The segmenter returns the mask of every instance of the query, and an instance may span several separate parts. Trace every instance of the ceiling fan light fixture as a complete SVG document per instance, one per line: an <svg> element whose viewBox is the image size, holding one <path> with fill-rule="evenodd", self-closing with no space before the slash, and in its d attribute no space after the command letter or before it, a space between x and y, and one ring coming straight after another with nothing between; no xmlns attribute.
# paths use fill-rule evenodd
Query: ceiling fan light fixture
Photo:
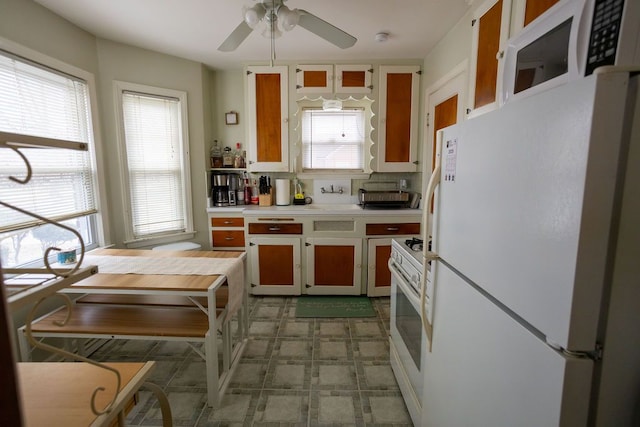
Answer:
<svg viewBox="0 0 640 427"><path fill-rule="evenodd" d="M324 100L322 106L323 107L323 111L333 111L333 112L342 110L342 101L340 100Z"/></svg>
<svg viewBox="0 0 640 427"><path fill-rule="evenodd" d="M265 27L261 34L264 38L272 38L272 27L273 29L273 39L276 39L281 37L282 35L282 31L278 28L277 23L267 22Z"/></svg>
<svg viewBox="0 0 640 427"><path fill-rule="evenodd" d="M258 3L251 7L252 8L247 8L244 12L243 16L246 23L251 29L255 29L256 27L265 16L266 11L262 3Z"/></svg>
<svg viewBox="0 0 640 427"><path fill-rule="evenodd" d="M282 4L278 9L277 14L278 21L280 22L282 27L285 31L289 31L293 29L299 22L300 18L300 14L297 8L292 10Z"/></svg>

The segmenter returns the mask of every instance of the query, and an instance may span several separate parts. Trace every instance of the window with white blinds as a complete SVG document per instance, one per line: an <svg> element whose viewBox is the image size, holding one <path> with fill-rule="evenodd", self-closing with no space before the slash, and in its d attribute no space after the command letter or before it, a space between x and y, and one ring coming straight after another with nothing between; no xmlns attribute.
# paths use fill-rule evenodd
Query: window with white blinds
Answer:
<svg viewBox="0 0 640 427"><path fill-rule="evenodd" d="M130 207L130 237L136 240L188 231L192 229L188 199L189 189L186 136L183 132L183 118L186 113L186 100L177 97L123 90L120 95L122 102L122 124L126 157L126 169L128 176Z"/></svg>
<svg viewBox="0 0 640 427"><path fill-rule="evenodd" d="M340 111L327 111L316 108L303 108L302 113L302 149L303 169L310 170L363 170L364 164L365 124L365 110L360 108L346 108Z"/></svg>
<svg viewBox="0 0 640 427"><path fill-rule="evenodd" d="M94 190L93 146L88 84L83 80L22 59L0 50L0 131L88 143L89 151L79 151L54 148L39 149L35 148L20 148L32 167L33 175L28 184L24 185L11 181L9 177L24 178L26 174L25 162L13 150L3 149L0 153L0 200L54 220L63 220L85 216L96 212L96 194ZM25 229L43 222L3 207L0 211L0 234Z"/></svg>

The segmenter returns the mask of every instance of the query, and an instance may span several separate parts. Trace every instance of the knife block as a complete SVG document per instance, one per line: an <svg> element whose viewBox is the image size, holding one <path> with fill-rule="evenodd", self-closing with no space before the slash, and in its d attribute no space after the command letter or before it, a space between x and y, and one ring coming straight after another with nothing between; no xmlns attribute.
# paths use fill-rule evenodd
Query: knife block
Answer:
<svg viewBox="0 0 640 427"><path fill-rule="evenodd" d="M268 194L259 194L259 206L272 206L273 204L273 189L270 190L272 191Z"/></svg>

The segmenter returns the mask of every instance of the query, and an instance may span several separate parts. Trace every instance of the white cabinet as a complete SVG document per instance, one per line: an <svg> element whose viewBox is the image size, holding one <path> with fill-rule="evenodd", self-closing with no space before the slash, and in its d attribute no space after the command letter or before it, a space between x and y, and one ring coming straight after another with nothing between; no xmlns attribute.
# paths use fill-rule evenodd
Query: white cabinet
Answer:
<svg viewBox="0 0 640 427"><path fill-rule="evenodd" d="M303 226L298 222L283 222L278 218L272 220L259 218L255 219L247 219L247 229L248 243L247 250L249 257L251 294L260 295L301 295L301 237Z"/></svg>
<svg viewBox="0 0 640 427"><path fill-rule="evenodd" d="M371 81L373 72L373 67L369 64L347 64L335 65L335 70L333 65L321 64L323 65L298 65L296 68L296 92L303 94L321 94L342 93L359 94L370 93L372 89L372 85Z"/></svg>
<svg viewBox="0 0 640 427"><path fill-rule="evenodd" d="M390 296L391 274L387 264L391 251L391 238L376 238L368 240L368 262L367 269L368 273L367 282L367 296L371 297L382 296Z"/></svg>
<svg viewBox="0 0 640 427"><path fill-rule="evenodd" d="M257 295L301 295L301 240L297 237L250 237L248 251L250 262L251 293Z"/></svg>
<svg viewBox="0 0 640 427"><path fill-rule="evenodd" d="M344 64L335 66L335 93L357 93L359 94L370 93L373 87L372 84L373 67L369 64L365 65Z"/></svg>
<svg viewBox="0 0 640 427"><path fill-rule="evenodd" d="M420 67L416 65L410 66L380 66L379 102L378 141L377 145L374 170L378 172L418 172L417 150L418 142L419 88L420 78Z"/></svg>
<svg viewBox="0 0 640 427"><path fill-rule="evenodd" d="M497 95L501 91L499 78L502 73L503 61L503 51L506 41L509 36L509 31L511 11L511 0L487 0L474 13L471 23L473 31L472 46L472 56L470 74L470 92L468 115L472 117L497 108Z"/></svg>
<svg viewBox="0 0 640 427"><path fill-rule="evenodd" d="M306 276L305 293L312 295L361 295L362 261L362 238L306 238L305 242L306 248Z"/></svg>
<svg viewBox="0 0 640 427"><path fill-rule="evenodd" d="M370 223L366 224L366 234L368 239L367 246L367 295L371 297L376 296L390 296L391 273L388 267L388 260L390 256L391 248L391 239L397 237L402 237L406 238L419 236L421 227L420 222L394 222L390 223Z"/></svg>
<svg viewBox="0 0 640 427"><path fill-rule="evenodd" d="M333 71L333 65L298 65L296 68L296 93L309 93L318 94L331 93L333 90L333 82L334 78Z"/></svg>
<svg viewBox="0 0 640 427"><path fill-rule="evenodd" d="M244 233L244 219L240 213L236 214L209 214L210 244L213 250L235 250L244 249L245 244Z"/></svg>
<svg viewBox="0 0 640 427"><path fill-rule="evenodd" d="M247 70L247 96L248 138L247 169L251 172L289 172L288 103L288 66L249 66Z"/></svg>

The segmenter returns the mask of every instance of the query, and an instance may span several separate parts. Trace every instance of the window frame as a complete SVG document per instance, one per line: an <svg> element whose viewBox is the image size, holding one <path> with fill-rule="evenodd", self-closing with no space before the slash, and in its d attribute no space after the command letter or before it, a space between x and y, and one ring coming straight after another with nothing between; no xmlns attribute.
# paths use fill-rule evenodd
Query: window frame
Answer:
<svg viewBox="0 0 640 427"><path fill-rule="evenodd" d="M103 153L103 148L100 129L100 117L98 113L97 85L94 74L88 71L57 59L7 39L0 37L0 50L42 67L50 69L54 73L60 73L83 81L87 84L89 117L88 130L91 143L89 149L91 167L93 174L93 186L95 202L97 212L82 216L76 218L86 218L93 240L92 242L84 242L86 251L109 244L109 213L103 209L106 205L105 180ZM44 264L42 258L16 266L40 266ZM56 261L56 253L52 252L48 260L52 263ZM22 229L22 231L35 229L40 225Z"/></svg>
<svg viewBox="0 0 640 427"><path fill-rule="evenodd" d="M365 109L361 107L343 107L341 111L331 111L325 112L322 108L310 107L305 107L301 109L301 122L304 124L301 127L301 133L303 136L301 139L301 149L303 163L302 168L303 171L318 171L316 172L329 171L333 172L338 171L342 171L348 173L362 173L364 170L364 154L366 139L365 129L366 115ZM304 139L304 125L307 121L304 116L310 112L311 116L308 120L312 122L313 120L313 113L317 112L321 114L326 113L329 115L337 115L342 113L344 111L358 111L362 116L362 143L358 142L355 144L336 144L342 146L355 145L359 145L362 162L361 167L355 168L307 168L305 165L305 145L311 145L312 148L314 144L313 138L309 144L305 144ZM326 141L316 141L316 147L326 145Z"/></svg>
<svg viewBox="0 0 640 427"><path fill-rule="evenodd" d="M363 166L363 170L351 169L305 169L303 166L303 145L302 141L303 129L303 111L307 109L322 109L323 102L328 99L321 97L312 99L307 97L304 97L297 100L297 110L296 114L297 120L296 131L297 133L295 147L296 156L294 158L294 171L299 178L304 179L325 179L328 177L340 179L368 179L373 171L371 165L373 157L371 153L374 143L371 136L374 129L371 123L373 118L372 105L374 101L366 96L359 99L352 97L340 100L344 109L360 109L364 110L364 123Z"/></svg>
<svg viewBox="0 0 640 427"><path fill-rule="evenodd" d="M187 239L195 236L192 206L189 139L188 130L187 93L182 91L115 80L113 86L116 111L117 145L121 181L123 185L122 192L122 200L125 237L124 244L129 248L137 248L151 245L168 243ZM128 166L124 123L123 92L129 92L163 98L174 98L179 99L181 147L181 164L184 218L185 224L184 232L171 232L135 237L133 226L131 195L131 185Z"/></svg>

